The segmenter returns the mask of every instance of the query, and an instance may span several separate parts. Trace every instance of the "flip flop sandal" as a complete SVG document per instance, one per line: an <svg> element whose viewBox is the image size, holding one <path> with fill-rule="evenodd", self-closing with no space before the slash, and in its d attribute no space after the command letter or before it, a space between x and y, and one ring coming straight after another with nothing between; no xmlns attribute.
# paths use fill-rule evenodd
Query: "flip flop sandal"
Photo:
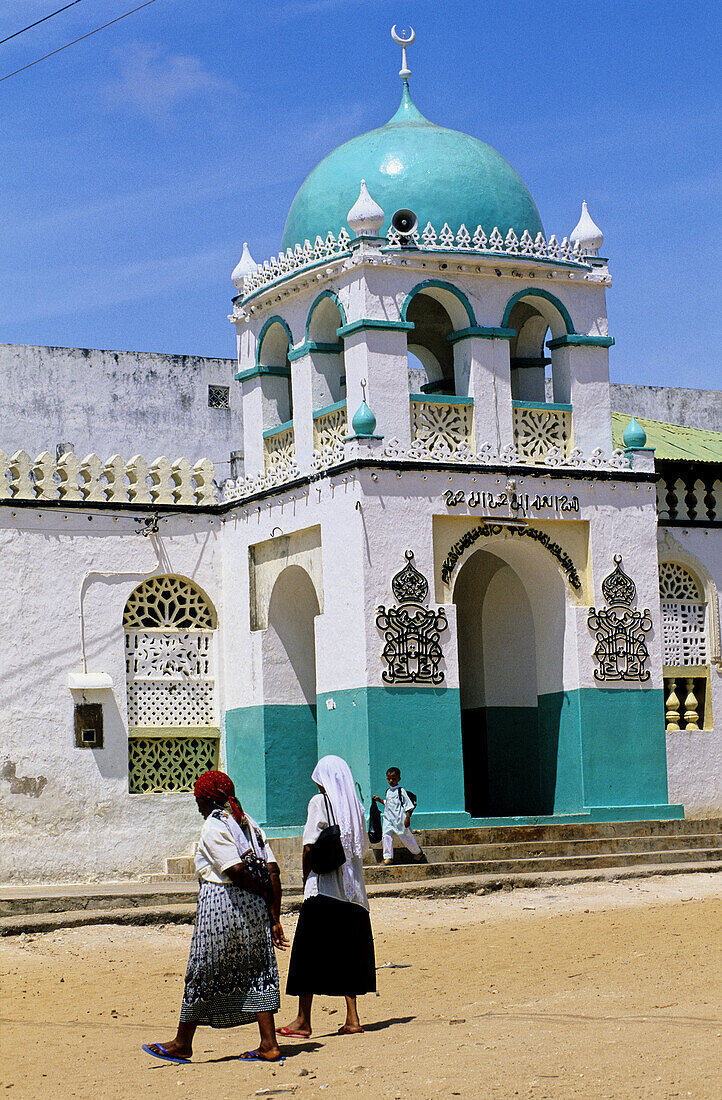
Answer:
<svg viewBox="0 0 722 1100"><path fill-rule="evenodd" d="M153 1057L170 1062L183 1065L190 1064L190 1059L176 1057L169 1054L160 1043L152 1044L157 1047L157 1051L152 1050L148 1044L142 1045L142 1050Z"/></svg>
<svg viewBox="0 0 722 1100"><path fill-rule="evenodd" d="M246 1062L265 1062L269 1064L278 1064L285 1061L284 1055L276 1059L269 1059L263 1058L256 1050L249 1050L239 1056L238 1060Z"/></svg>
<svg viewBox="0 0 722 1100"><path fill-rule="evenodd" d="M277 1033L286 1037L295 1037L307 1039L311 1038L310 1034L302 1033L291 1030L284 1026L276 1029Z"/></svg>

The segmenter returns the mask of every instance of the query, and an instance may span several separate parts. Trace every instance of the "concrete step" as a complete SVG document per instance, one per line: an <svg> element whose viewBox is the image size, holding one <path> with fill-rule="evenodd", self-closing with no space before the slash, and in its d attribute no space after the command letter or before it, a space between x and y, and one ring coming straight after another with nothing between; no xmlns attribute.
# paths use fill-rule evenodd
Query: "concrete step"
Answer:
<svg viewBox="0 0 722 1100"><path fill-rule="evenodd" d="M15 888L11 893L18 894L22 890L35 892L34 902L41 902L41 890L45 891L45 899L50 908L28 911L21 909L0 916L0 936L46 932L61 928L113 923L140 925L147 924L192 923L196 909L196 886L188 884L184 890L176 891L149 888L145 883L107 883L94 885L92 895L86 895L87 908L54 908L59 902L67 904L69 898L85 896L80 892L90 887L61 885L41 887ZM585 882L603 882L648 878L662 874L673 875L722 871L722 860L704 862L652 864L558 871L547 870L524 873L455 875L415 882L392 881L381 884L369 884L368 892L371 899L382 897L460 897L473 893L481 894L517 888L547 888ZM302 901L300 892L288 891L284 895L283 912L297 911ZM0 890L0 899L7 902L10 888ZM103 898L104 907L96 907L97 898Z"/></svg>
<svg viewBox="0 0 722 1100"><path fill-rule="evenodd" d="M715 848L687 849L672 851L620 852L599 855L592 853L576 856L550 856L527 858L511 858L462 862L449 862L422 864L417 863L370 867L365 870L366 883L378 883L391 880L409 882L432 878L462 874L499 874L515 872L531 873L535 872L633 866L649 866L665 863L669 864L720 861L720 847Z"/></svg>
<svg viewBox="0 0 722 1100"><path fill-rule="evenodd" d="M703 848L718 848L722 853L722 833L699 834L651 837L613 837L590 839L532 841L504 844L477 844L438 846L424 846L424 852L428 863L474 861L472 860L556 856L573 856L590 853L599 855L617 852L637 852ZM381 862L383 855L380 847L374 847L365 859L366 866ZM398 862L412 862L412 855L404 847L395 847L395 857Z"/></svg>
<svg viewBox="0 0 722 1100"><path fill-rule="evenodd" d="M722 818L706 819L681 819L617 822L522 825L485 826L454 829L429 829L418 832L428 846L439 846L463 844L557 841L580 839L600 839L629 836L642 837L722 833Z"/></svg>

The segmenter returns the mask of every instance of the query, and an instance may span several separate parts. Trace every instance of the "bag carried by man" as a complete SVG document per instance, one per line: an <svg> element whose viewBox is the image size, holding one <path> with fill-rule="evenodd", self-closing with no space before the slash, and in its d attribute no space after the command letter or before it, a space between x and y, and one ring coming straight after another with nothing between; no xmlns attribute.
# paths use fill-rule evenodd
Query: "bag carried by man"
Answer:
<svg viewBox="0 0 722 1100"><path fill-rule="evenodd" d="M370 844L377 843L381 840L382 834L382 820L380 811L376 801L372 798L369 814L369 818L368 835Z"/></svg>

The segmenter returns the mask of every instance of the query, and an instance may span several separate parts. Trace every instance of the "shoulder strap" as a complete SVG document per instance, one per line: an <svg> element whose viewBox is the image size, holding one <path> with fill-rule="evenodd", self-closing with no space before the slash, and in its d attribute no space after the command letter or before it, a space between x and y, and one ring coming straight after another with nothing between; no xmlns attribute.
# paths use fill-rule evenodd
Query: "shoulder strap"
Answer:
<svg viewBox="0 0 722 1100"><path fill-rule="evenodd" d="M325 801L329 823L336 824L335 818L333 813L333 809L329 799L325 791L323 796Z"/></svg>

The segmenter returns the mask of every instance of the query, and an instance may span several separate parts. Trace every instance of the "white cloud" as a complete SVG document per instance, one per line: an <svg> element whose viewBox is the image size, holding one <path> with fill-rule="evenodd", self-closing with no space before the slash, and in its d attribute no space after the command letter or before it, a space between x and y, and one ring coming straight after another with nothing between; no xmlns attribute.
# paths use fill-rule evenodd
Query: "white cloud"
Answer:
<svg viewBox="0 0 722 1100"><path fill-rule="evenodd" d="M181 103L197 96L212 93L234 94L237 90L231 82L218 78L204 68L198 57L167 53L161 47L135 42L118 51L120 75L104 89L105 100L115 105L132 108L151 121L165 121Z"/></svg>

